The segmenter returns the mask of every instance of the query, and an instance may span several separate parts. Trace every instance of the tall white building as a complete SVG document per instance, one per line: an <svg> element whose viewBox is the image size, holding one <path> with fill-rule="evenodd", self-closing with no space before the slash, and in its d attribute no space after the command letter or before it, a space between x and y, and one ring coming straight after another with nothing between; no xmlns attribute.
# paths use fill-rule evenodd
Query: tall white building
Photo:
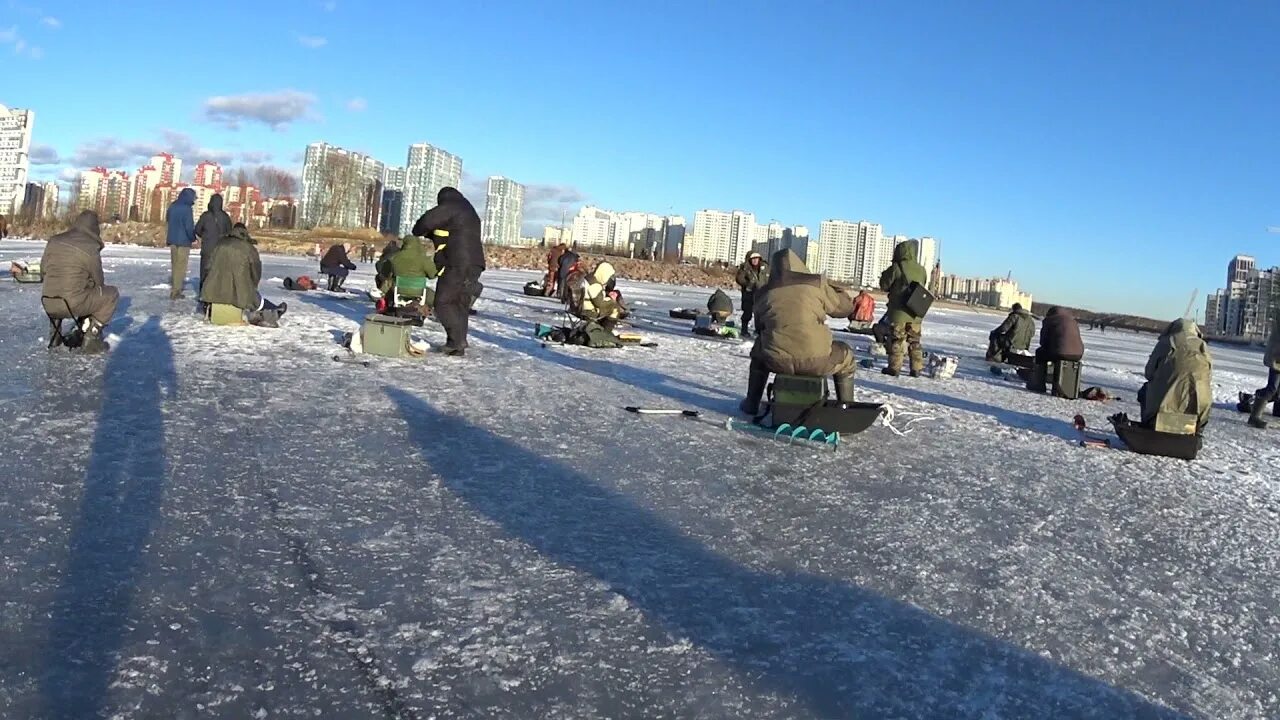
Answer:
<svg viewBox="0 0 1280 720"><path fill-rule="evenodd" d="M24 199L29 167L29 157L34 119L34 111L8 108L0 104L0 215L14 215L20 212Z"/></svg>
<svg viewBox="0 0 1280 720"><path fill-rule="evenodd" d="M162 171L152 165L145 165L135 173L131 190L130 210L129 214L131 219L146 221L151 215L152 191L161 183Z"/></svg>
<svg viewBox="0 0 1280 720"><path fill-rule="evenodd" d="M572 236L575 245L586 248L599 249L609 248L613 239L615 220L615 213L592 206L583 206L573 219Z"/></svg>
<svg viewBox="0 0 1280 720"><path fill-rule="evenodd" d="M928 281L925 286L927 287L931 284L938 260L938 242L932 237L925 236L914 240L917 246L917 260L924 267Z"/></svg>
<svg viewBox="0 0 1280 720"><path fill-rule="evenodd" d="M147 164L158 170L160 174L159 184L173 186L181 182L181 176L182 160L169 153L162 153L151 158Z"/></svg>
<svg viewBox="0 0 1280 720"><path fill-rule="evenodd" d="M457 156L426 143L420 143L409 146L404 183L404 200L399 235L408 235L419 217L437 204L438 192L445 187L460 187L462 174L462 160Z"/></svg>
<svg viewBox="0 0 1280 720"><path fill-rule="evenodd" d="M396 167L388 166L385 172L384 183L385 189L392 190L404 190L407 183L407 171L405 167Z"/></svg>
<svg viewBox="0 0 1280 720"><path fill-rule="evenodd" d="M614 214L612 236L610 243L610 249L617 253L630 256L638 256L644 248L633 247L632 239L637 232L644 234L649 230L655 231L647 235L661 237L663 218L655 214L631 211Z"/></svg>
<svg viewBox="0 0 1280 720"><path fill-rule="evenodd" d="M524 186L512 180L499 176L492 176L488 179L484 221L482 235L484 244L512 246L521 244L521 231L523 211Z"/></svg>
<svg viewBox="0 0 1280 720"><path fill-rule="evenodd" d="M378 228L381 216L383 182L386 172L385 164L365 154L347 150L321 142L308 145L304 157L300 217L305 227L326 226L344 228Z"/></svg>
<svg viewBox="0 0 1280 720"><path fill-rule="evenodd" d="M882 225L866 221L854 222L839 220L828 220L821 223L819 231L819 268L809 268L823 272L833 279L846 281L858 286L874 286L878 284L880 274L891 264L895 238L883 236Z"/></svg>
<svg viewBox="0 0 1280 720"><path fill-rule="evenodd" d="M695 215L693 231L686 238L683 256L687 259L713 262L717 261L733 264L741 263L754 247L756 232L755 217L753 213L742 211L699 210Z"/></svg>
<svg viewBox="0 0 1280 720"><path fill-rule="evenodd" d="M60 206L60 188L57 182L53 181L43 182L43 217L56 217Z"/></svg>

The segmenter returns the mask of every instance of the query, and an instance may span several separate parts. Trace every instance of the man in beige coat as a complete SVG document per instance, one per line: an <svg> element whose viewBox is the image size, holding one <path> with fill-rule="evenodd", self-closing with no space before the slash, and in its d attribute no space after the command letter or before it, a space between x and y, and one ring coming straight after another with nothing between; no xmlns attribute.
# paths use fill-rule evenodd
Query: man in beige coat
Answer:
<svg viewBox="0 0 1280 720"><path fill-rule="evenodd" d="M80 329L83 333L82 351L89 353L105 351L108 347L102 339L102 329L112 318L119 300L118 288L105 284L101 255L104 244L100 237L98 216L94 211L85 210L78 215L68 230L49 239L42 257L44 280L42 303L47 314L55 320L73 319L81 321Z"/></svg>

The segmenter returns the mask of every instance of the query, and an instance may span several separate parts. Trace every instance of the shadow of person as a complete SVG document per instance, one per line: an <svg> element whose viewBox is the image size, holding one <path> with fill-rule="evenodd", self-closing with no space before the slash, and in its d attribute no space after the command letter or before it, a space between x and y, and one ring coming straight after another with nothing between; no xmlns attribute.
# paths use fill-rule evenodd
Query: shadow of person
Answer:
<svg viewBox="0 0 1280 720"><path fill-rule="evenodd" d="M81 496L79 514L71 531L67 557L49 613L51 626L43 656L41 691L48 718L97 718L101 716L123 640L138 571L143 564L145 548L159 509L166 475L165 442L162 400L177 391L172 346L154 315L110 352L104 372L103 400Z"/></svg>
<svg viewBox="0 0 1280 720"><path fill-rule="evenodd" d="M1079 436L1069 421L1070 416L1064 421L955 397L940 393L928 392L903 385L889 385L878 382L859 379L858 386L887 395L904 397L926 404L939 405L973 413L986 415L1010 427L1027 430L1074 442ZM928 379L923 382L934 382ZM1083 404L1087 401L1077 401Z"/></svg>
<svg viewBox="0 0 1280 720"><path fill-rule="evenodd" d="M916 607L845 582L805 574L748 569L692 540L663 518L571 468L552 462L506 439L441 412L403 390L386 388L411 444L416 446L444 487L477 512L551 560L607 583L666 632L694 643L758 685L758 691L783 693L808 710L796 713L826 718L879 717L960 718L1014 717L1127 718L1178 718L1182 715L998 639L937 617ZM604 452L595 461L602 476L629 470Z"/></svg>

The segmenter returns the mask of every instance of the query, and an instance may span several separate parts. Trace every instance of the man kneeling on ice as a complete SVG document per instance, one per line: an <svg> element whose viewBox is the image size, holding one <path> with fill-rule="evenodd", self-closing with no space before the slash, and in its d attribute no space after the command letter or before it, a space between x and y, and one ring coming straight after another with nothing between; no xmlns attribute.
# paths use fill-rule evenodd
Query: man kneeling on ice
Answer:
<svg viewBox="0 0 1280 720"><path fill-rule="evenodd" d="M1008 363L1011 355L1024 355L1029 353L1030 345L1035 336L1036 328L1034 318L1020 303L1014 303L1011 311L1002 324L990 333L986 358L987 362Z"/></svg>
<svg viewBox="0 0 1280 720"><path fill-rule="evenodd" d="M1141 409L1141 426L1160 432L1175 434L1200 434L1208 422L1213 401L1211 377L1212 363L1208 348L1197 325L1192 320L1180 319L1170 324L1160 337L1145 367L1146 382L1139 391L1138 398Z"/></svg>
<svg viewBox="0 0 1280 720"><path fill-rule="evenodd" d="M733 312L734 307L730 296L721 289L717 289L707 301L707 308L712 320L716 323L724 323Z"/></svg>
<svg viewBox="0 0 1280 720"><path fill-rule="evenodd" d="M825 321L826 317L847 318L854 310L851 297L820 275L812 274L797 254L787 248L773 255L770 276L755 304L758 336L752 349L748 392L740 407L743 413L756 415L771 372L812 377L834 376L837 401L853 403L855 362L851 347L835 340Z"/></svg>
<svg viewBox="0 0 1280 720"><path fill-rule="evenodd" d="M570 276L568 288L568 300L569 312L580 319L597 322L611 332L618 320L626 316L626 310L621 301L621 294L616 288L616 276L613 266L606 261L601 261L590 275L583 273L575 273Z"/></svg>
<svg viewBox="0 0 1280 720"><path fill-rule="evenodd" d="M247 312L249 324L268 327L277 327L277 320L287 311L287 304L282 302L277 305L268 301L259 294L258 287L262 274L260 255L244 224L238 222L228 234L220 240L217 251L213 257L207 280L202 287L200 299L204 303L230 305Z"/></svg>
<svg viewBox="0 0 1280 720"><path fill-rule="evenodd" d="M105 352L110 346L102 339L104 326L110 322L119 300L118 288L105 284L101 255L104 244L100 236L98 215L87 209L78 215L68 230L50 238L44 251L41 262L44 278L42 305L51 319L60 322L65 319L78 320L82 339L79 346L84 353Z"/></svg>

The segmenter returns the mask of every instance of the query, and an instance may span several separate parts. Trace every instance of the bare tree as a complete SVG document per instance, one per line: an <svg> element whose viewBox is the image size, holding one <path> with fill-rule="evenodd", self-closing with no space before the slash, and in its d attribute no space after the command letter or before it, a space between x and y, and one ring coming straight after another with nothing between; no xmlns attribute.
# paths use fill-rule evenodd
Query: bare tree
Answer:
<svg viewBox="0 0 1280 720"><path fill-rule="evenodd" d="M335 154L327 156L320 170L318 181L320 188L316 202L319 210L315 217L316 226L336 226L355 224L357 218L353 216L358 210L362 189L362 180L356 163L352 158L342 155Z"/></svg>
<svg viewBox="0 0 1280 720"><path fill-rule="evenodd" d="M298 181L296 177L287 171L278 167L263 165L256 168L253 173L254 184L262 191L264 197L275 199L280 198L294 198L298 189Z"/></svg>

